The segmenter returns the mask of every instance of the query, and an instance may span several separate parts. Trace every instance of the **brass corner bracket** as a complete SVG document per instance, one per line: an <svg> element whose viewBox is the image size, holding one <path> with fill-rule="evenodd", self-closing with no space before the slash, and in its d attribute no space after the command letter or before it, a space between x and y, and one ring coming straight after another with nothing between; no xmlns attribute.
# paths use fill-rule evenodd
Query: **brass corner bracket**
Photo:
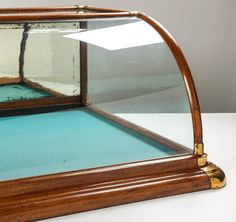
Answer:
<svg viewBox="0 0 236 222"><path fill-rule="evenodd" d="M226 184L226 178L224 172L218 167L214 164L210 162L206 162L208 163L203 167L200 168L209 176L211 183L211 187L212 189L216 189L224 187Z"/></svg>
<svg viewBox="0 0 236 222"><path fill-rule="evenodd" d="M226 178L224 172L218 167L214 164L210 162L208 162L206 153L204 153L204 147L203 143L199 144L195 144L194 149L194 153L197 157L198 161L198 166L209 176L211 183L211 189L216 189L224 187L226 184Z"/></svg>

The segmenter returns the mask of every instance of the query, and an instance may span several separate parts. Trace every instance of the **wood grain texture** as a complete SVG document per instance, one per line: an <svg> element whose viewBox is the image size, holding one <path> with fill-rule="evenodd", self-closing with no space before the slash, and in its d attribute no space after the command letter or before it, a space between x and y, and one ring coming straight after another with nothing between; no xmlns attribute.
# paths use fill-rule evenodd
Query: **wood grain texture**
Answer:
<svg viewBox="0 0 236 222"><path fill-rule="evenodd" d="M110 9L106 8L101 8L83 5L74 5L70 6L58 6L40 7L34 7L16 8L0 8L0 13L6 14L9 13L19 13L44 12L67 12L74 11L76 12L82 10L86 12L87 11L92 12L90 11L99 12L126 12L127 10Z"/></svg>
<svg viewBox="0 0 236 222"><path fill-rule="evenodd" d="M74 5L75 6L62 6L44 7L28 7L16 8L18 7L12 8L0 8L0 13L4 14L11 13L21 13L38 12L61 12L59 11L65 12L72 11L76 11L78 10L78 6Z"/></svg>
<svg viewBox="0 0 236 222"><path fill-rule="evenodd" d="M28 100L14 101L4 102L0 103L0 110L12 109L19 108L30 108L42 106L47 106L59 104L78 104L80 101L80 96L68 96L66 97L57 97L43 98Z"/></svg>
<svg viewBox="0 0 236 222"><path fill-rule="evenodd" d="M70 108L80 107L81 105L81 100L80 96L69 96L65 97L52 97L35 99L27 100L19 100L7 102L1 102L0 105L0 117L27 114L40 113L49 111L53 111Z"/></svg>
<svg viewBox="0 0 236 222"><path fill-rule="evenodd" d="M0 197L12 195L24 194L36 190L40 191L44 191L48 189L59 189L64 187L73 186L85 186L89 184L104 182L107 182L113 180L120 180L129 178L134 177L139 177L148 174L156 174L167 173L174 170L179 171L184 170L188 170L196 167L197 162L194 156L190 155L180 155L182 156L175 157L158 159L122 164L114 165L103 167L81 170L48 175L33 177L22 179L6 181L0 181Z"/></svg>
<svg viewBox="0 0 236 222"><path fill-rule="evenodd" d="M105 18L110 18L125 17L129 17L131 16L130 12L109 12L97 13L99 12L91 13L80 13L76 14L72 13L56 13L44 12L40 13L36 12L32 12L30 13L26 13L4 14L0 14L0 22L4 22L21 21L39 21L58 20L76 20L80 19Z"/></svg>
<svg viewBox="0 0 236 222"><path fill-rule="evenodd" d="M20 83L21 82L21 78L19 76L17 77L0 77L0 86L3 85L16 83Z"/></svg>
<svg viewBox="0 0 236 222"><path fill-rule="evenodd" d="M197 165L196 157L189 155L169 158L131 163L78 171L39 177L2 182L0 182L0 221L26 221L46 218L105 207L166 196L195 191L210 189L210 181L208 177Z"/></svg>

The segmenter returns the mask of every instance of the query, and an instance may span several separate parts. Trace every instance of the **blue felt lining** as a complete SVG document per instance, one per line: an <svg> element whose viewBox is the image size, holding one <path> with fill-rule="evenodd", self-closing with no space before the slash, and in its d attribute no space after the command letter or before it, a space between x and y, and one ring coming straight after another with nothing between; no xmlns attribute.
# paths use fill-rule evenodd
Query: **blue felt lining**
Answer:
<svg viewBox="0 0 236 222"><path fill-rule="evenodd" d="M0 86L0 102L4 102L18 100L24 100L42 98L52 96L49 94L41 90L35 89L23 84L7 84L9 85L4 85Z"/></svg>
<svg viewBox="0 0 236 222"><path fill-rule="evenodd" d="M167 157L165 156L176 154L176 151L164 146L153 140L139 134L88 110L83 108L83 109L50 113L0 118L0 180L5 180L35 176L96 167L155 158Z"/></svg>

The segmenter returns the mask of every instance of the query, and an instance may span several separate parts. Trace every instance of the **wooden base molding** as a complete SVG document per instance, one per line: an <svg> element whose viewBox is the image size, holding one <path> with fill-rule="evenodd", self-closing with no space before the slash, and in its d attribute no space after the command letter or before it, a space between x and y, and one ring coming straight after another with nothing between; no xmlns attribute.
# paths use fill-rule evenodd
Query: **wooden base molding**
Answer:
<svg viewBox="0 0 236 222"><path fill-rule="evenodd" d="M211 184L209 176L197 165L197 159L193 156L188 155L178 157L132 163L79 171L58 174L4 182L0 182L0 221L19 222L36 220L58 216L101 208L144 200L185 193L209 189L211 188Z"/></svg>

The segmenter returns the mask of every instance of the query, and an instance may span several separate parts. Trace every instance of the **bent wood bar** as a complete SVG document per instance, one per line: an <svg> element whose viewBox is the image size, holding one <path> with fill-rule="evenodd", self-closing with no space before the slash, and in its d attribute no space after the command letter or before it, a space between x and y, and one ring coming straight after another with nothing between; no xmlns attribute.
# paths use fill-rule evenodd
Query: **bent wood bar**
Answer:
<svg viewBox="0 0 236 222"><path fill-rule="evenodd" d="M88 6L66 6L64 7L17 8L0 8L0 38L6 41L13 39L12 44L19 48L19 55L7 50L3 56L5 64L0 64L0 199L0 221L32 221L144 200L185 193L225 187L225 173L215 165L207 160L207 155L204 150L201 114L196 90L190 70L182 51L173 38L163 26L144 13L121 10L99 8ZM191 145L179 138L189 109L193 138ZM168 129L168 123L180 117L180 125L172 126ZM148 128L148 124L139 121L144 118L160 128ZM147 38L141 33L147 33Z"/></svg>

